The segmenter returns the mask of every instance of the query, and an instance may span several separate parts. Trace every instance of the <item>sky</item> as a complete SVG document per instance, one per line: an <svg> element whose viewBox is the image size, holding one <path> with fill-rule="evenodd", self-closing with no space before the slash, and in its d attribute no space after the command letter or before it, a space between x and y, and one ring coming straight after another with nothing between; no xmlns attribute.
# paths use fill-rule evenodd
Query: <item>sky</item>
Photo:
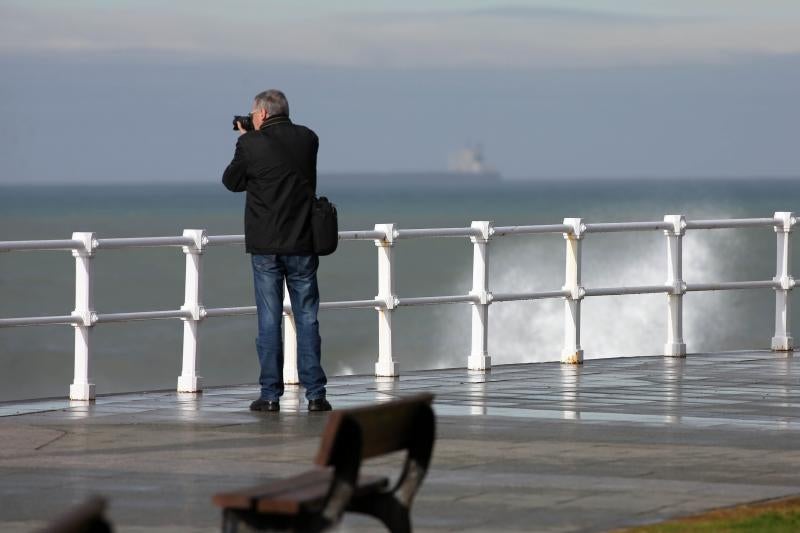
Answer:
<svg viewBox="0 0 800 533"><path fill-rule="evenodd" d="M426 1L348 0L272 1L268 0L94 1L0 0L0 184L43 183L216 182L232 156L236 135L229 124L233 115L248 113L254 94L268 88L280 88L288 94L293 120L313 128L320 136L319 172L445 170L449 154L464 146L482 144L488 163L509 178L596 177L800 176L800 109L800 3L795 0L538 0L510 2L471 0Z"/></svg>

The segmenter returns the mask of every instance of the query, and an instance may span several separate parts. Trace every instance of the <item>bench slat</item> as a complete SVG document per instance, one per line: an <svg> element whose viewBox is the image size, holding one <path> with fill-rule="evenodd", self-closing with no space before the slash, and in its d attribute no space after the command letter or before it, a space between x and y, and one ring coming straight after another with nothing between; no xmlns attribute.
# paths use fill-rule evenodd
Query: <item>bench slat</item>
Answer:
<svg viewBox="0 0 800 533"><path fill-rule="evenodd" d="M315 462L320 466L332 465L332 455L339 424L346 418L355 419L361 428L362 442L362 458L367 459L408 448L417 430L414 426L421 405L431 406L434 396L428 392L411 397L402 398L382 405L355 408L344 411L334 411L325 430Z"/></svg>

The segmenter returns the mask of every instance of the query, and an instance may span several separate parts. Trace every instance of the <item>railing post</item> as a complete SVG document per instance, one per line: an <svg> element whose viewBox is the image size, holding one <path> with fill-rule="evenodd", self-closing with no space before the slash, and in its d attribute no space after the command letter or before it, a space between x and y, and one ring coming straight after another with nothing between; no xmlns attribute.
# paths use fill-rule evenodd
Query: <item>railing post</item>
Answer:
<svg viewBox="0 0 800 533"><path fill-rule="evenodd" d="M581 245L584 227L580 218L565 218L563 224L571 226L572 231L563 234L566 242L565 284L563 288L571 293L565 297L565 316L564 345L560 362L568 364L581 364L583 360L583 352L580 342L580 319L581 301L584 296L584 291L581 285Z"/></svg>
<svg viewBox="0 0 800 533"><path fill-rule="evenodd" d="M95 234L91 232L77 232L72 234L72 240L80 240L83 244L82 248L74 249L72 253L76 260L75 309L71 314L80 320L74 326L75 331L74 354L74 378L70 388L69 396L71 400L90 401L95 399L95 385L89 382L89 368L91 352L91 340L93 325L96 320L96 316L93 306L93 297L92 260L96 246Z"/></svg>
<svg viewBox="0 0 800 533"><path fill-rule="evenodd" d="M183 344L182 371L177 381L177 392L194 393L202 391L201 378L197 375L196 368L198 345L198 326L205 316L205 310L202 305L202 256L207 240L205 230L195 229L188 229L183 231L183 236L192 239L194 244L182 247L186 259L185 276L185 300L180 309L190 312L190 317L182 318L183 326Z"/></svg>
<svg viewBox="0 0 800 533"><path fill-rule="evenodd" d="M780 283L780 288L775 289L776 298L775 315L775 332L771 342L771 350L776 351L793 351L793 340L790 330L790 292L794 285L794 281L791 275L791 257L790 238L792 227L796 221L792 212L776 212L774 216L776 223L775 230L777 237L776 273L774 280Z"/></svg>
<svg viewBox="0 0 800 533"><path fill-rule="evenodd" d="M395 235L395 224L376 224L374 230L385 234L384 239L375 240L375 244L378 248L378 294L375 299L381 304L376 307L379 317L379 351L378 360L375 366L375 374L379 377L393 377L398 375L398 365L393 359L392 315L397 303L393 272L393 255Z"/></svg>
<svg viewBox="0 0 800 533"><path fill-rule="evenodd" d="M492 231L492 223L488 221L472 221L471 227L480 231L480 236L472 236L471 241L473 245L473 283L470 295L476 297L478 301L472 303L472 331L471 352L468 358L468 370L487 371L491 369L491 358L488 354L488 311L491 300L491 293L488 292L489 266L488 246Z"/></svg>
<svg viewBox="0 0 800 533"><path fill-rule="evenodd" d="M283 381L285 385L295 385L299 384L299 378L297 366L297 335L295 322L291 310L291 301L288 292L288 288L284 280L284 300L283 304L284 308L283 319L283 340L284 344L283 351L284 356L283 371Z"/></svg>
<svg viewBox="0 0 800 533"><path fill-rule="evenodd" d="M663 220L673 227L664 231L667 241L667 280L666 284L672 291L667 294L668 306L668 316L667 340L664 346L664 355L671 357L686 357L686 347L683 337L683 296L686 291L686 285L682 278L682 237L685 233L686 224L684 215L666 215Z"/></svg>

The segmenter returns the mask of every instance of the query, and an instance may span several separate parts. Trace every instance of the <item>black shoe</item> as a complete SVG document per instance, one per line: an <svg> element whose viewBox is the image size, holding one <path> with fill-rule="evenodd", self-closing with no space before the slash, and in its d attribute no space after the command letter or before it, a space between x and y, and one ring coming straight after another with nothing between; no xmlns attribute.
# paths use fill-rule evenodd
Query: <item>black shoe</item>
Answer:
<svg viewBox="0 0 800 533"><path fill-rule="evenodd" d="M278 400L272 401L259 398L251 403L250 408L251 411L263 411L276 412L280 410L280 405Z"/></svg>
<svg viewBox="0 0 800 533"><path fill-rule="evenodd" d="M308 405L308 411L331 411L332 407L330 403L324 398L309 400Z"/></svg>

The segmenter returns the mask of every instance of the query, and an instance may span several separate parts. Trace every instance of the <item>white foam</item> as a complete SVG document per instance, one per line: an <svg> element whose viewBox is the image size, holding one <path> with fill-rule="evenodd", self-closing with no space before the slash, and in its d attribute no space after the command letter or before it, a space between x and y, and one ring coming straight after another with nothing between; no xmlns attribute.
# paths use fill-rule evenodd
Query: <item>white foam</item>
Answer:
<svg viewBox="0 0 800 533"><path fill-rule="evenodd" d="M588 297L582 301L581 342L585 358L596 358L661 354L666 340L667 296L662 294ZM524 302L499 302L490 306L489 351L493 364L551 361L560 360L563 342L564 302L560 299ZM583 285L589 287L656 285L666 282L666 246L661 232L635 235L588 236L584 242L583 268ZM532 240L492 249L492 269L491 290L495 292L516 292L558 289L563 283L564 252L555 253L553 245ZM751 322L753 314L764 311L730 303L747 301L750 290L711 296L689 293L684 298L684 338L690 351L710 351L727 349L726 340L736 333L734 329ZM723 281L748 278L737 268L736 251L744 248L743 241L747 236L696 231L684 238L684 281ZM448 323L435 353L450 354L453 346L470 335L468 320L458 324ZM438 362L441 366L463 364L463 360L447 355ZM458 278L459 286L469 285L469 267ZM554 275L554 262L559 266L559 276ZM765 333L763 342L767 348L769 340Z"/></svg>

